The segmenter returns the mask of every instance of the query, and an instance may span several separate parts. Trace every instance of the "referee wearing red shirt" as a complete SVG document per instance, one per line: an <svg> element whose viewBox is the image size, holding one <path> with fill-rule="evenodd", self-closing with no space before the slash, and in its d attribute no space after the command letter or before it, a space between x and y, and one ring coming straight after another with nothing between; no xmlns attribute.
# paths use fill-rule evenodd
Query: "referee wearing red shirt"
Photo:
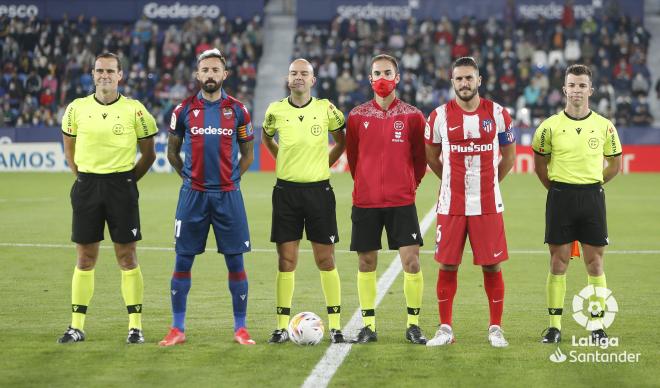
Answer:
<svg viewBox="0 0 660 388"><path fill-rule="evenodd" d="M400 79L397 61L389 55L378 55L372 59L370 78L375 95L374 99L356 107L350 112L347 123L347 157L354 183L352 216L352 233L350 249L359 253L358 292L364 326L354 341L359 344L377 341L375 318L377 256L381 246L382 227L386 229L389 248L399 251L404 271L404 291L408 312L406 339L414 344L425 344L426 340L419 326L419 314L422 300L423 280L419 258L419 248L423 244L415 204L416 190L426 171L424 137L425 119L420 110L396 98L395 88Z"/></svg>

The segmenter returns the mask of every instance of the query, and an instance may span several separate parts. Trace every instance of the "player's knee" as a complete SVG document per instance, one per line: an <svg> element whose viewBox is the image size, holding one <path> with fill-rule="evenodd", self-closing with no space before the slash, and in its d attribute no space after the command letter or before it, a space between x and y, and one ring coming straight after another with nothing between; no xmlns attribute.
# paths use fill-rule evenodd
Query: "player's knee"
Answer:
<svg viewBox="0 0 660 388"><path fill-rule="evenodd" d="M318 269L324 271L330 271L334 269L335 267L334 257L331 255L327 256L325 256L317 258L316 261Z"/></svg>
<svg viewBox="0 0 660 388"><path fill-rule="evenodd" d="M420 270L420 264L418 255L413 257L409 257L403 264L403 268L405 272L415 274L413 273L418 273Z"/></svg>
<svg viewBox="0 0 660 388"><path fill-rule="evenodd" d="M91 257L83 254L77 258L77 268L84 271L88 271L94 269L96 262L96 257Z"/></svg>
<svg viewBox="0 0 660 388"><path fill-rule="evenodd" d="M603 266L604 268L602 260L594 260L586 264L588 274L591 276L598 276L602 275L604 271Z"/></svg>
<svg viewBox="0 0 660 388"><path fill-rule="evenodd" d="M374 263L366 263L360 262L359 265L359 272L372 272L376 271L376 264Z"/></svg>
<svg viewBox="0 0 660 388"><path fill-rule="evenodd" d="M587 269L588 275L591 276L599 276L603 275L604 271L602 266L594 267L596 266L588 266Z"/></svg>
<svg viewBox="0 0 660 388"><path fill-rule="evenodd" d="M570 258L564 258L560 256L553 256L551 259L551 272L556 275L560 275L565 273L568 267L569 262Z"/></svg>
<svg viewBox="0 0 660 388"><path fill-rule="evenodd" d="M440 270L450 272L454 272L458 271L459 266L457 265L451 265L440 263Z"/></svg>
<svg viewBox="0 0 660 388"><path fill-rule="evenodd" d="M358 252L358 259L359 263L358 267L360 272L371 272L376 271L377 265L377 254L376 250L371 252Z"/></svg>
<svg viewBox="0 0 660 388"><path fill-rule="evenodd" d="M117 260L119 267L123 270L131 270L137 267L138 263L137 262L137 256L135 251L124 251L126 252L121 252L117 254Z"/></svg>
<svg viewBox="0 0 660 388"><path fill-rule="evenodd" d="M99 253L99 243L93 244L77 244L77 267L82 270L90 270L94 269Z"/></svg>
<svg viewBox="0 0 660 388"><path fill-rule="evenodd" d="M376 260L368 260L370 259L360 257L358 266L360 272L371 272L376 271L377 265L377 264Z"/></svg>
<svg viewBox="0 0 660 388"><path fill-rule="evenodd" d="M123 270L131 270L136 268L138 264L136 259L134 259L132 260L118 261L120 269Z"/></svg>
<svg viewBox="0 0 660 388"><path fill-rule="evenodd" d="M334 261L328 261L326 262L317 264L318 269L322 271L331 271L335 269Z"/></svg>
<svg viewBox="0 0 660 388"><path fill-rule="evenodd" d="M279 256L278 261L278 268L280 272L291 272L295 270L297 261L293 258L284 256Z"/></svg>
<svg viewBox="0 0 660 388"><path fill-rule="evenodd" d="M497 264L490 265L486 265L482 266L482 270L485 272L489 272L494 273L499 272L501 268L499 263L495 263Z"/></svg>

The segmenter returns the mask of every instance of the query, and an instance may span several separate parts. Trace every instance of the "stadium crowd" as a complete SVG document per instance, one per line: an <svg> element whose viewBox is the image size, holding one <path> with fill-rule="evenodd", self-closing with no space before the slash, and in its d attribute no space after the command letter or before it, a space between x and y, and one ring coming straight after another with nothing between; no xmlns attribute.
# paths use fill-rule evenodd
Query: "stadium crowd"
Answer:
<svg viewBox="0 0 660 388"><path fill-rule="evenodd" d="M314 93L335 102L344 113L367 98L371 92L367 75L371 56L388 51L400 60L402 79L399 88L401 98L417 106L426 114L453 97L449 71L452 60L465 55L472 55L481 66L482 96L500 102L510 108L519 128L533 127L564 104L561 89L564 69L572 63L583 62L594 69L594 108L620 126L649 126L653 121L647 98L653 84L646 60L650 35L642 24L618 13L605 13L577 21L570 5L565 7L563 18L558 21L543 19L528 21L505 16L504 20L463 18L454 22L445 17L438 21L410 19L402 22L335 18L330 24L298 26L293 57L309 58L316 70L318 80ZM92 18L64 19L58 22L0 17L0 127L57 126L67 103L92 92L93 83L90 71L96 54L107 50L119 53L124 66L123 93L142 101L160 124L166 124L174 103L198 87L192 75L196 55L209 47L220 47L225 54L233 74L225 82L225 88L252 109L258 60L262 51L261 18L229 20L223 16L215 20L196 18L181 24L159 24L143 18L132 24L103 24Z"/></svg>
<svg viewBox="0 0 660 388"><path fill-rule="evenodd" d="M64 19L59 22L12 18L0 16L0 72L0 127L57 126L62 118L66 105L74 99L91 94L94 87L91 72L95 56L104 51L116 52L121 58L124 75L121 93L142 101L160 125L169 123L169 116L175 102L181 100L198 88L193 75L197 54L211 47L221 47L232 75L223 84L227 91L252 108L258 60L262 51L262 29L260 16L255 16L250 20L235 19L229 20L223 16L213 20L198 18L188 20L182 24L158 24L144 17L133 24L106 24L81 16L74 20Z"/></svg>
<svg viewBox="0 0 660 388"><path fill-rule="evenodd" d="M425 114L454 97L450 79L450 65L454 59L467 55L473 56L480 65L480 73L483 78L481 92L484 97L500 102L510 108L519 128L534 127L543 119L563 106L562 87L564 71L568 65L579 62L591 65L594 72L594 109L615 121L618 126L651 125L654 119L649 112L648 95L652 82L646 59L650 35L643 25L623 15L602 14L579 21L575 19L573 9L567 5L561 20L553 21L541 17L534 21L517 20L512 16L499 21L493 18L484 21L466 17L454 22L444 16L440 21L411 19L403 22L379 20L344 20L336 17L329 25L302 25L298 27L293 56L309 58L317 69L316 95L335 101L340 109L346 112L367 99L371 92L367 77L371 56L387 51L398 58L402 77L398 87L401 99L418 106Z"/></svg>

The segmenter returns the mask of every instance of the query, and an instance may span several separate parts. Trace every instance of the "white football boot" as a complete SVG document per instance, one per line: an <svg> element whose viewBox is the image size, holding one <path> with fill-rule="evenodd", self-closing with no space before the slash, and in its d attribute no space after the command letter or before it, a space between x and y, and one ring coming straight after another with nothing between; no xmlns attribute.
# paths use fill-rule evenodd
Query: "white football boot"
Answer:
<svg viewBox="0 0 660 388"><path fill-rule="evenodd" d="M451 326L446 324L442 324L438 329L434 337L426 342L426 346L442 346L451 344L455 342L455 338Z"/></svg>
<svg viewBox="0 0 660 388"><path fill-rule="evenodd" d="M491 325L488 330L488 337L490 344L494 347L502 348L503 347L507 347L508 343L504 336L503 331L500 326L496 325Z"/></svg>

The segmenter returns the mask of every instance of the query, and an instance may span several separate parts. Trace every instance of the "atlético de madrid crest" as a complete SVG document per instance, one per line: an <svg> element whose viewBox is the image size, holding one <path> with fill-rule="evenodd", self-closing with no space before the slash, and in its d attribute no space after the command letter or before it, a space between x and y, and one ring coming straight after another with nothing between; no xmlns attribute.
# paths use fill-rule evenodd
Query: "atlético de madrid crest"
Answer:
<svg viewBox="0 0 660 388"><path fill-rule="evenodd" d="M493 121L489 119L485 119L487 120L483 120L482 125L483 130L488 133L489 131L490 133L493 129Z"/></svg>
<svg viewBox="0 0 660 388"><path fill-rule="evenodd" d="M224 107L222 112L225 119L231 119L233 115L233 111L231 108L227 107L225 109Z"/></svg>

